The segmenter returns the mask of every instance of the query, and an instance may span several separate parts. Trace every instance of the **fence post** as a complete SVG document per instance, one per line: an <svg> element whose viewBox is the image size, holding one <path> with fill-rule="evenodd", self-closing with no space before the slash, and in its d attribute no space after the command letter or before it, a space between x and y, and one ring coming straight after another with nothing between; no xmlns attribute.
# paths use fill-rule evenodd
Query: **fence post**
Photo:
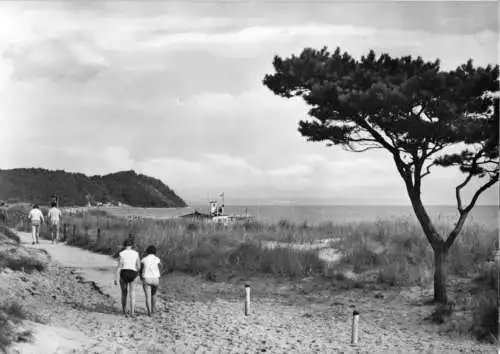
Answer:
<svg viewBox="0 0 500 354"><path fill-rule="evenodd" d="M77 225L73 224L73 240L76 236L76 226Z"/></svg>
<svg viewBox="0 0 500 354"><path fill-rule="evenodd" d="M99 227L97 230L97 241L99 242L101 235L101 230Z"/></svg>
<svg viewBox="0 0 500 354"><path fill-rule="evenodd" d="M358 340L358 331L359 317L359 313L358 311L354 311L353 313L352 330L352 334L351 343L353 344L357 344Z"/></svg>
<svg viewBox="0 0 500 354"><path fill-rule="evenodd" d="M245 300L245 316L248 316L250 312L250 287L247 283L245 286L245 291L246 295Z"/></svg>
<svg viewBox="0 0 500 354"><path fill-rule="evenodd" d="M66 223L64 223L63 228L63 240L66 241L66 227L67 227Z"/></svg>

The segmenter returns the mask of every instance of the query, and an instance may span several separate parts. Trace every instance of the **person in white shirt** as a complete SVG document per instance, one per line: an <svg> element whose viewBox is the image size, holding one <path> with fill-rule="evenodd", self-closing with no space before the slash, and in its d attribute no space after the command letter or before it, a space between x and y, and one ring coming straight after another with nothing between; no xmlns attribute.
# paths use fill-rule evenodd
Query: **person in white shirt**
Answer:
<svg viewBox="0 0 500 354"><path fill-rule="evenodd" d="M42 225L44 221L43 213L40 210L38 205L36 204L35 204L28 214L28 219L30 222L32 227L32 231L33 243L31 244L39 244L39 235L41 223Z"/></svg>
<svg viewBox="0 0 500 354"><path fill-rule="evenodd" d="M116 286L119 280L121 291L121 295L123 314L126 314L127 294L130 298L130 313L132 317L134 316L135 304L135 283L140 267L140 257L138 252L132 249L133 241L129 238L124 243L125 249L119 253L119 258L115 282Z"/></svg>
<svg viewBox="0 0 500 354"><path fill-rule="evenodd" d="M149 317L155 312L156 308L156 295L159 285L160 271L160 267L161 261L156 255L156 247L152 245L147 247L146 253L147 255L141 260L140 277L143 283L143 287L145 295L146 300L146 304L148 315Z"/></svg>
<svg viewBox="0 0 500 354"><path fill-rule="evenodd" d="M47 217L48 217L52 241L54 244L58 242L59 236L59 226L61 221L62 215L61 211L57 208L57 206L56 202L52 202Z"/></svg>

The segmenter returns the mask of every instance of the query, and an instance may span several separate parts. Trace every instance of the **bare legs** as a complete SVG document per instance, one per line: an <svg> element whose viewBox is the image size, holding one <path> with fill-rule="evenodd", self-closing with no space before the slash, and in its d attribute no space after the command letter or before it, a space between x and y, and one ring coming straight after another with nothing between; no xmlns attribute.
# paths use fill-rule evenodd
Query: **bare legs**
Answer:
<svg viewBox="0 0 500 354"><path fill-rule="evenodd" d="M127 302L128 284L121 279L120 280L121 294L121 298L123 314L125 315L126 313Z"/></svg>
<svg viewBox="0 0 500 354"><path fill-rule="evenodd" d="M32 232L33 244L38 243L39 243L39 225L32 224Z"/></svg>
<svg viewBox="0 0 500 354"><path fill-rule="evenodd" d="M150 296L152 291L151 290L151 286L145 283L143 283L143 289L144 289L146 305L148 316L151 316L152 313L151 300Z"/></svg>
<svg viewBox="0 0 500 354"><path fill-rule="evenodd" d="M155 313L156 311L156 294L158 287L156 286L151 286L151 307L152 305L151 309L152 313Z"/></svg>
<svg viewBox="0 0 500 354"><path fill-rule="evenodd" d="M156 294L158 287L156 286L143 283L143 287L145 295L147 312L148 312L148 316L151 316L156 310Z"/></svg>
<svg viewBox="0 0 500 354"><path fill-rule="evenodd" d="M54 244L58 242L59 236L59 225L57 224L52 224L51 227L51 235L52 241Z"/></svg>
<svg viewBox="0 0 500 354"><path fill-rule="evenodd" d="M131 316L134 316L135 314L135 281L128 283L129 288L130 306L131 312Z"/></svg>
<svg viewBox="0 0 500 354"><path fill-rule="evenodd" d="M123 314L126 314L127 302L129 299L130 303L130 310L131 316L134 316L135 312L135 281L133 281L129 283L124 282L121 278L120 280L121 294L121 298Z"/></svg>

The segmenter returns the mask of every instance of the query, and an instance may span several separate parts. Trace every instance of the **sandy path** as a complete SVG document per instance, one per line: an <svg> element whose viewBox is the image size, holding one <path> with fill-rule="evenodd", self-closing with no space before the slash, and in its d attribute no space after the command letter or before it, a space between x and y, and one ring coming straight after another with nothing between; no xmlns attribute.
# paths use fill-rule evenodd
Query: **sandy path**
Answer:
<svg viewBox="0 0 500 354"><path fill-rule="evenodd" d="M75 268L80 276L86 280L95 282L102 292L109 295L117 301L117 310L120 303L120 285L114 285L116 270L116 260L106 255L95 253L76 247L69 246L63 243L53 244L51 241L40 239L40 245L31 245L32 239L31 234L26 232L17 231L22 243L27 246L45 249L51 256L53 260L67 267ZM145 311L145 304L144 293L138 288L136 292L136 307L141 310Z"/></svg>
<svg viewBox="0 0 500 354"><path fill-rule="evenodd" d="M372 293L350 292L328 292L327 296L287 293L277 296L260 296L256 289L252 298L252 315L244 316L239 284L234 290L220 283L207 284L186 276L173 276L162 280L163 295L159 305L160 312L153 319L146 316L130 319L119 315L119 288L113 285L115 264L113 258L62 244L53 245L43 239L39 245L31 246L31 236L20 232L21 241L32 247L46 248L54 260L65 266L78 268L81 276L94 282L115 300L115 313L92 312L87 319L73 319L72 314L67 313L68 321L93 340L74 353L255 353L259 352L280 353L494 353L494 347L463 340L455 340L435 334L435 327L423 325L414 319L424 310L416 307L410 315L404 312L408 309L406 305L396 306L388 300L375 299ZM355 347L350 344L351 317L354 307L362 313L359 344ZM144 298L141 291L137 291L140 313ZM205 294L210 292L212 297L207 300ZM216 285L222 288L215 291Z"/></svg>
<svg viewBox="0 0 500 354"><path fill-rule="evenodd" d="M114 285L115 275L117 263L111 256L94 253L80 248L69 246L63 243L53 244L51 241L40 239L40 245L32 245L32 237L30 233L17 231L22 243L28 246L45 249L51 256L53 260L67 267L71 267L77 269L76 273L86 280L95 282L102 292L109 295L117 301L117 310L121 298L119 285ZM136 292L136 307L141 310L145 311L145 299L142 290L138 288Z"/></svg>

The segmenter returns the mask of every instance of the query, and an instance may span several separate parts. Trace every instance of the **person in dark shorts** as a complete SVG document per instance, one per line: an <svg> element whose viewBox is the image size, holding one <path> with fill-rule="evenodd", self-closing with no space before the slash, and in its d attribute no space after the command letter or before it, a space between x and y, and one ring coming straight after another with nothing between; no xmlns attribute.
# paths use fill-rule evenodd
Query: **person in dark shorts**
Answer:
<svg viewBox="0 0 500 354"><path fill-rule="evenodd" d="M147 247L146 253L147 255L141 260L140 277L142 281L146 300L146 304L148 316L151 316L156 310L156 294L158 289L160 276L160 267L161 263L160 259L156 255L156 248L153 244Z"/></svg>
<svg viewBox="0 0 500 354"><path fill-rule="evenodd" d="M129 297L130 301L130 312L131 316L134 316L135 308L135 281L139 273L138 272L140 268L140 257L137 251L132 248L133 244L132 239L127 239L124 243L125 249L119 253L119 257L116 275L115 284L120 283L123 314L126 314L127 300Z"/></svg>

